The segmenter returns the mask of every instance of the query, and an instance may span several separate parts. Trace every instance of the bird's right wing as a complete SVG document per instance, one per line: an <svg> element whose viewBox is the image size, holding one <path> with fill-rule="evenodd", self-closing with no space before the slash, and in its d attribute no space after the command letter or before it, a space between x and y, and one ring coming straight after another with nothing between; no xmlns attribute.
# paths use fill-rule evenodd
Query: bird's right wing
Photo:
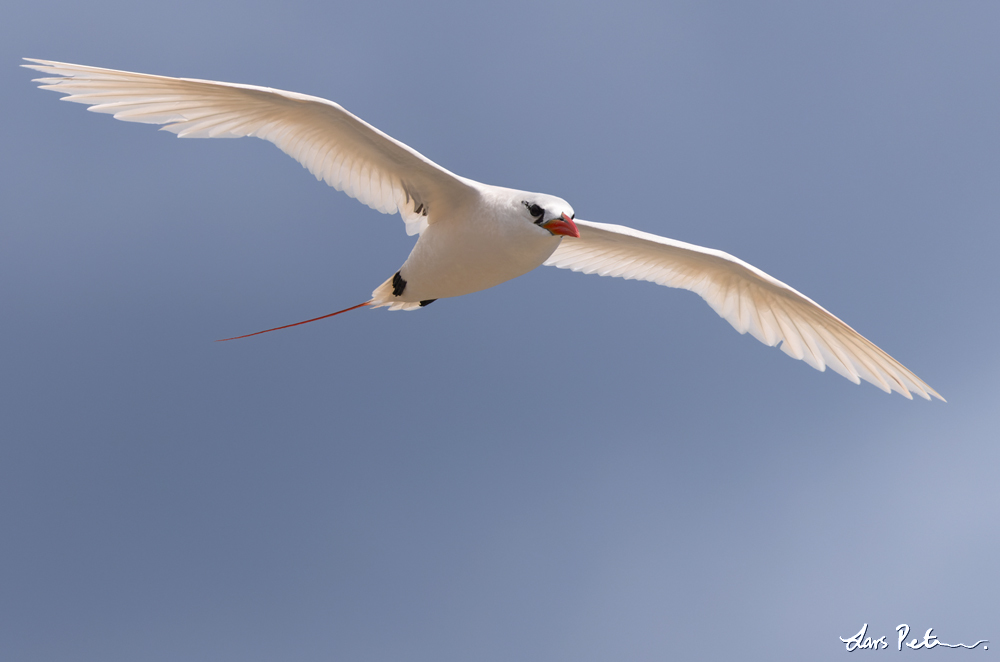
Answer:
<svg viewBox="0 0 1000 662"><path fill-rule="evenodd" d="M90 105L90 111L112 114L118 120L155 124L182 137L233 137L254 136L271 142L305 166L313 175L383 214L399 212L406 223L408 235L423 231L436 208L459 204L476 193L469 181L457 176L330 101L317 97L262 87L192 79L166 77L27 58L33 64L22 65L54 76L38 79L42 88L67 94L64 100Z"/></svg>
<svg viewBox="0 0 1000 662"><path fill-rule="evenodd" d="M780 344L785 353L821 371L828 366L854 383L864 379L889 392L893 390L912 400L911 390L928 400L932 395L943 400L937 392L904 366L842 321L802 294L758 269L724 252L701 247L616 225L576 220L580 238L564 238L546 265L607 276L644 280L697 293L740 333L748 333L769 346Z"/></svg>

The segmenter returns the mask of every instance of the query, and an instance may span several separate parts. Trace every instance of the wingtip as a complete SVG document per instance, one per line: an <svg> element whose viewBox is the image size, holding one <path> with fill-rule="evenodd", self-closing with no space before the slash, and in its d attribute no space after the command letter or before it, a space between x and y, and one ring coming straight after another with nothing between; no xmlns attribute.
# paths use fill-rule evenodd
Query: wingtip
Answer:
<svg viewBox="0 0 1000 662"><path fill-rule="evenodd" d="M25 57L21 60L35 64L20 64L19 66L30 69L39 70L45 66L52 66L54 63L50 61L40 59Z"/></svg>
<svg viewBox="0 0 1000 662"><path fill-rule="evenodd" d="M915 385L911 386L912 390L926 400L931 401L936 398L943 402L947 402L944 397L940 395L937 391L921 380L914 375L912 375L915 381Z"/></svg>
<svg viewBox="0 0 1000 662"><path fill-rule="evenodd" d="M912 393L915 393L927 401L931 401L936 398L943 402L947 402L947 400L927 384L920 382L919 385L911 385L909 389L904 389L901 393L909 399L913 401Z"/></svg>
<svg viewBox="0 0 1000 662"><path fill-rule="evenodd" d="M60 77L56 79L48 78L40 78L32 79L32 82L45 82L55 80L60 80L68 76L66 74L58 73L54 69L61 64L56 62L46 60L24 57L23 60L34 64L21 64L18 66L31 70L49 74L56 74Z"/></svg>

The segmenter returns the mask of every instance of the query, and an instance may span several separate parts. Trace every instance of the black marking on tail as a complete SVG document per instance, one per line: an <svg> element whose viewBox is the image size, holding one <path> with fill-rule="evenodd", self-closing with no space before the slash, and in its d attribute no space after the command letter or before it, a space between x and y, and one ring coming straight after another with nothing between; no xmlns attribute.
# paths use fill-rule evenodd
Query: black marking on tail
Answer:
<svg viewBox="0 0 1000 662"><path fill-rule="evenodd" d="M438 299L430 299L426 300L423 300L419 302L420 307L424 307L427 306L437 300Z"/></svg>
<svg viewBox="0 0 1000 662"><path fill-rule="evenodd" d="M427 216L427 210L424 204L420 203L415 209L414 211L417 215Z"/></svg>
<svg viewBox="0 0 1000 662"><path fill-rule="evenodd" d="M394 275L392 279L393 295L398 297L403 293L406 287L407 283L401 276L400 272L398 270Z"/></svg>

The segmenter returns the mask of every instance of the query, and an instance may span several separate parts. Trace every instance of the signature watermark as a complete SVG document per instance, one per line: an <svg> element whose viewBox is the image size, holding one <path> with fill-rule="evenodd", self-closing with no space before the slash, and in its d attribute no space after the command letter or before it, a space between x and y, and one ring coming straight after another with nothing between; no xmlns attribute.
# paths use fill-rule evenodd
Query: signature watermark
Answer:
<svg viewBox="0 0 1000 662"><path fill-rule="evenodd" d="M954 644L945 643L937 638L933 633L933 628L928 628L921 639L914 638L907 643L906 639L911 629L907 624L901 624L895 628L898 636L897 643L897 650L901 651L904 645L911 650L928 649L938 647L974 649L983 644L983 650L988 650L988 640L980 640L971 645L962 643ZM842 643L846 644L846 651L851 652L858 650L884 650L889 648L885 635L878 637L866 636L868 626L866 622L858 633L848 638L839 637Z"/></svg>

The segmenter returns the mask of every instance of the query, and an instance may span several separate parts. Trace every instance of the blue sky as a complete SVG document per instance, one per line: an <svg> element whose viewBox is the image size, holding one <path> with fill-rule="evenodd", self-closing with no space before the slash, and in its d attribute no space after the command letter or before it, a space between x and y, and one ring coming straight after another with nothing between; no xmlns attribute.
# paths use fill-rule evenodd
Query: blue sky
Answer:
<svg viewBox="0 0 1000 662"><path fill-rule="evenodd" d="M893 643L900 622L950 642L1000 639L998 379L996 254L1000 237L1000 6L981 2L689 3L257 3L11 2L1 20L0 292L3 369L0 373L0 646L10 660L492 660L836 660L863 623ZM551 193L569 200L580 218L619 224L730 252L804 292L896 357L950 401L911 401L813 369L734 331L692 293L544 268L494 289L410 313L367 311L225 345L211 342L358 304L399 267L412 245L399 218L380 215L319 182L264 141L187 140L92 113L33 87L22 56L269 86L327 97L455 172L484 182Z"/></svg>

